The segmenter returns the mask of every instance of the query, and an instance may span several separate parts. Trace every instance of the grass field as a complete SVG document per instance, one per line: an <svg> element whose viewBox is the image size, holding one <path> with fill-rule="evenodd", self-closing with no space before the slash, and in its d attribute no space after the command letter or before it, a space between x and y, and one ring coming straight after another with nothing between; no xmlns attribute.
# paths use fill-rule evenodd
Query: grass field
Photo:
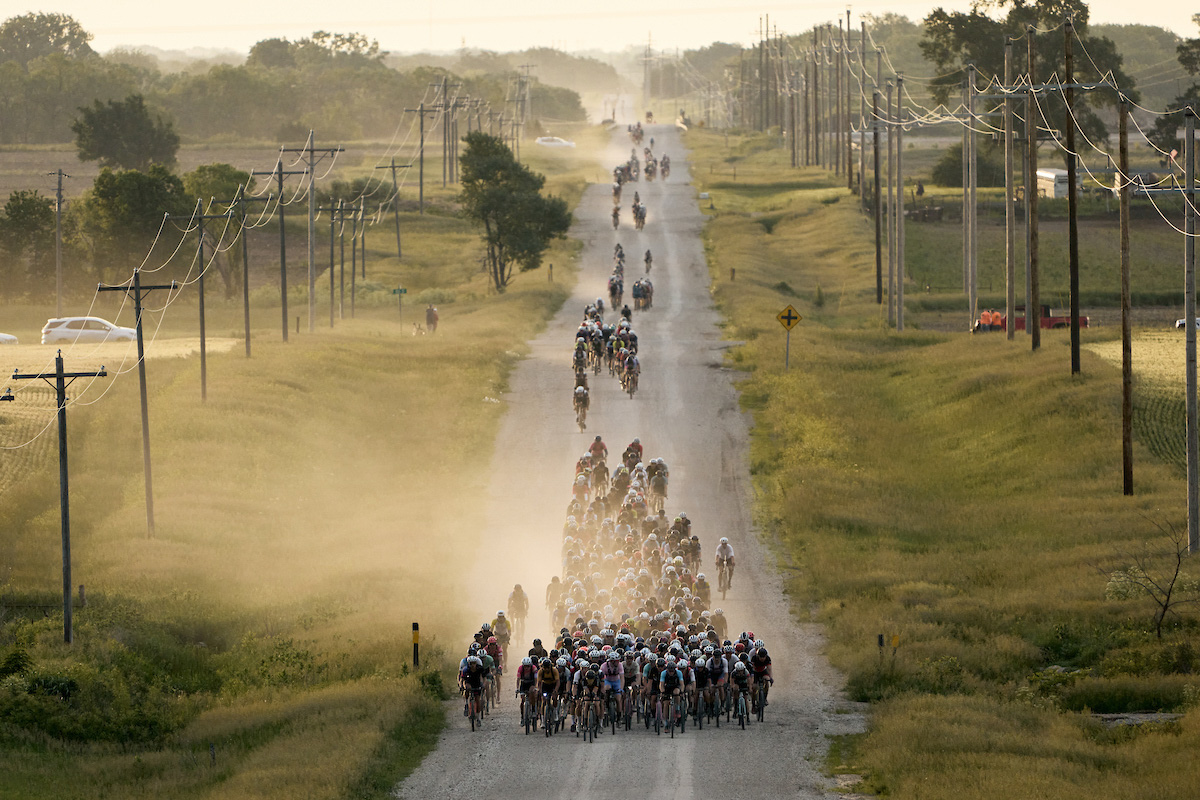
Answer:
<svg viewBox="0 0 1200 800"><path fill-rule="evenodd" d="M767 140L689 132L699 190L710 192L713 208L706 234L715 301L726 316L726 336L746 343L730 351L730 363L744 370L741 402L755 417L751 450L758 527L792 577L787 586L798 611L826 624L829 657L846 675L849 696L874 703L870 732L835 743L830 771L861 773L860 790L896 797L948 798L1045 797L1188 797L1200 773L1183 754L1200 744L1195 702L1200 684L1195 610L1181 605L1157 640L1149 598L1108 599L1109 576L1143 552L1153 577L1169 576L1173 562L1159 527L1180 529L1185 515L1183 478L1160 442L1181 442L1180 416L1157 408L1140 389L1134 497L1121 496L1120 370L1088 348L1081 375L1071 377L1066 334L1047 333L1040 353L1029 353L1027 340L924 331L925 298L910 300L907 332L896 334L875 298L873 226L834 177L813 169L790 170ZM1178 711L1180 720L1111 730L1087 712ZM785 335L774 316L789 303L804 317L791 336L791 370L783 372ZM1110 350L1116 329L1086 331L1087 347ZM1145 362L1168 360L1139 351L1139 388L1156 380ZM1091 272L1085 291L1108 279ZM947 235L948 263L960 245ZM932 294L935 306L953 293Z"/></svg>
<svg viewBox="0 0 1200 800"><path fill-rule="evenodd" d="M435 743L455 659L447 656L481 612L455 601L462 559L478 545L485 527L481 498L506 379L523 346L570 294L577 245L559 242L546 257L557 266L551 283L544 269L519 276L503 295L492 294L480 269L478 236L465 221L443 214L404 214L405 258L395 259L393 229L386 224L369 231L369 281L359 287L357 314L329 328L327 282L319 280L317 330L279 341L279 309L268 292L254 296L254 358L240 350L241 299L209 298L208 332L234 340L232 350L208 354L208 402L201 403L197 358L177 356L195 336L196 305L186 296L152 321L159 332L147 363L156 505L156 534L146 533L136 370L125 355L120 376L76 386L69 414L74 583L87 586L87 606L75 608L75 645L61 644L59 525L52 396L25 383L14 409L0 408L0 440L7 446L51 422L43 436L0 460L0 719L0 796L7 798L161 797L196 798L384 797ZM587 148L563 158L537 156L552 191L577 198L589 170ZM4 306L27 342L49 314L48 306ZM441 317L437 335L411 335L426 302L437 303ZM68 369L103 358L114 373L118 357L80 347L69 353ZM422 671L411 668L410 622L422 624ZM402 321L389 289L409 287ZM115 301L96 310L122 319ZM13 350L44 359L39 345ZM296 315L308 313L302 294L293 301Z"/></svg>

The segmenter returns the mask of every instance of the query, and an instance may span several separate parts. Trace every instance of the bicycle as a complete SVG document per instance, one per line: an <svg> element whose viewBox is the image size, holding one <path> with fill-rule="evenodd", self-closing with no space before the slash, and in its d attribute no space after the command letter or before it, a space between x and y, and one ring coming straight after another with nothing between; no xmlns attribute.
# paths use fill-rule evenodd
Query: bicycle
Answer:
<svg viewBox="0 0 1200 800"><path fill-rule="evenodd" d="M587 408L581 403L576 403L576 422L581 433L585 431L586 427Z"/></svg>
<svg viewBox="0 0 1200 800"><path fill-rule="evenodd" d="M638 373L635 372L627 373L625 390L629 395L630 399L632 399L638 388Z"/></svg>
<svg viewBox="0 0 1200 800"><path fill-rule="evenodd" d="M728 559L723 558L718 560L718 590L720 591L722 600L726 598L726 593L730 587L730 579Z"/></svg>
<svg viewBox="0 0 1200 800"><path fill-rule="evenodd" d="M599 712L597 707L599 702L593 695L589 695L584 701L585 706L584 723L582 727L583 740L594 742L599 729ZM577 728L577 738L580 732Z"/></svg>
<svg viewBox="0 0 1200 800"><path fill-rule="evenodd" d="M764 679L757 682L756 691L756 718L758 722L764 722L765 708L768 692L768 683L771 679Z"/></svg>
<svg viewBox="0 0 1200 800"><path fill-rule="evenodd" d="M620 709L620 705L618 701L619 694L611 689L607 692L606 705L607 723L606 727L610 727L612 733L615 737L618 720L621 716Z"/></svg>
<svg viewBox="0 0 1200 800"><path fill-rule="evenodd" d="M737 704L737 715L740 727L744 730L746 726L746 722L748 717L748 704L749 694L748 689L743 688L739 690Z"/></svg>
<svg viewBox="0 0 1200 800"><path fill-rule="evenodd" d="M526 736L529 734L534 723L535 713L532 700L530 699L528 690L524 691L519 690L514 694L521 699L522 724L524 727Z"/></svg>
<svg viewBox="0 0 1200 800"><path fill-rule="evenodd" d="M481 700L482 688L470 688L466 690L468 697L469 714L472 732L482 727Z"/></svg>
<svg viewBox="0 0 1200 800"><path fill-rule="evenodd" d="M542 712L541 714L545 736L549 738L556 728L556 714L557 704L552 694L547 691L542 691Z"/></svg>

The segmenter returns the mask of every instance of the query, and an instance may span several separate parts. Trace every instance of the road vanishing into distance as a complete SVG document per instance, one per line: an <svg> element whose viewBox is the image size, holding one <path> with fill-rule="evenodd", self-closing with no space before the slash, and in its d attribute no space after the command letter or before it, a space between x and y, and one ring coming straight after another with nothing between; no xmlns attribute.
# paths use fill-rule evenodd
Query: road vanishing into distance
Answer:
<svg viewBox="0 0 1200 800"><path fill-rule="evenodd" d="M841 681L823 659L820 628L792 614L773 557L758 539L751 520L752 485L748 468L748 417L740 410L719 327L701 240L703 221L680 135L673 125L648 126L644 143L654 137L656 157L671 156L671 178L625 185L620 229L612 230L610 184L590 185L576 211L572 235L585 243L575 292L514 371L494 455L487 501L488 532L467 591L481 622L492 618L516 582L522 584L532 600L526 641L512 643L500 706L476 733L462 716L462 700L449 700L449 723L436 749L397 790L399 797L421 800L495 795L540 798L654 797L658 800L699 797L832 798L831 781L820 774L828 736L862 730L862 715L839 695ZM576 462L597 434L604 436L613 464L633 437L640 437L647 459L661 456L670 467L668 513L687 512L704 548L703 570L712 573L713 552L721 536L728 536L738 553L735 580L726 600L713 599L728 617L730 637L749 629L768 644L776 680L765 722L688 730L673 739L638 726L588 743L565 731L552 737L523 733L511 676L535 635L552 647L555 638L542 602L550 576L561 575L562 532ZM632 400L606 372L590 376L591 402L586 433L579 432L571 405L573 336L586 304L604 296L618 241L627 253L626 292L643 272L642 253L653 251L654 308L633 313L642 369L639 391ZM603 162L607 169L628 159L632 144L622 125L614 131ZM648 211L644 231L634 231L629 207L636 189Z"/></svg>

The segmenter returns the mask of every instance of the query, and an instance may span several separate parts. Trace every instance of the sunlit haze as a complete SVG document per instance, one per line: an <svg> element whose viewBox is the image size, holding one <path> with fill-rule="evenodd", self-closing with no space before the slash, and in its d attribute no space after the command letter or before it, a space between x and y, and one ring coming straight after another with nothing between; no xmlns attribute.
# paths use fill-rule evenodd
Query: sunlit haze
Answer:
<svg viewBox="0 0 1200 800"><path fill-rule="evenodd" d="M14 3L0 4L5 18L30 11L55 11L72 15L94 36L93 48L103 51L122 46L149 46L167 49L212 48L245 52L257 41L273 37L299 38L318 30L365 33L391 52L449 51L464 47L502 51L547 45L566 50L618 50L650 41L656 49L691 48L717 41L748 43L756 40L760 16L769 15L772 28L782 33L802 31L817 23L835 20L850 8L853 15L897 13L918 21L935 7L967 11L970 0L952 0L940 3L923 0L873 0L851 4L821 0L799 3L707 2L703 0L658 0L652 3L617 0L585 5L557 0L524 0L502 3L467 0L453 2L361 0L347 7L311 0L247 3L240 0L209 0L202 9L166 3L99 2L95 0L62 0L49 6L20 8ZM1190 16L1197 11L1195 2L1172 0L1153 4L1153 15L1142 5L1121 0L1095 0L1090 3L1092 22L1164 26L1183 36L1197 35Z"/></svg>

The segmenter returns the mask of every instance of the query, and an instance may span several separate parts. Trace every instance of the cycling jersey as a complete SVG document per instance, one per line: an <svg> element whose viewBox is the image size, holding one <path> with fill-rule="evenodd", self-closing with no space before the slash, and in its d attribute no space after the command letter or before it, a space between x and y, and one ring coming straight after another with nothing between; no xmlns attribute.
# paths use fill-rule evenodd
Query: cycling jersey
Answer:
<svg viewBox="0 0 1200 800"><path fill-rule="evenodd" d="M543 691L550 691L559 683L559 671L554 666L550 667L544 667L538 671L538 679L542 685Z"/></svg>
<svg viewBox="0 0 1200 800"><path fill-rule="evenodd" d="M485 674L484 670L480 667L473 667L467 669L462 675L462 679L467 687L474 690L481 689Z"/></svg>
<svg viewBox="0 0 1200 800"><path fill-rule="evenodd" d="M661 672L659 679L662 683L665 690L670 691L680 687L683 683L683 675L679 670L668 667Z"/></svg>
<svg viewBox="0 0 1200 800"><path fill-rule="evenodd" d="M694 667L693 673L695 685L698 690L703 690L707 688L710 682L708 669L704 666Z"/></svg>
<svg viewBox="0 0 1200 800"><path fill-rule="evenodd" d="M531 687L536 679L537 671L532 665L521 665L518 669L517 674L517 678L520 684L524 688Z"/></svg>
<svg viewBox="0 0 1200 800"><path fill-rule="evenodd" d="M727 664L724 658L720 655L714 654L705 664L709 676L715 682L721 681L725 676L727 672Z"/></svg>
<svg viewBox="0 0 1200 800"><path fill-rule="evenodd" d="M769 655L764 659L760 658L757 652L751 658L751 665L756 677L761 677L766 675L768 669L772 663Z"/></svg>

